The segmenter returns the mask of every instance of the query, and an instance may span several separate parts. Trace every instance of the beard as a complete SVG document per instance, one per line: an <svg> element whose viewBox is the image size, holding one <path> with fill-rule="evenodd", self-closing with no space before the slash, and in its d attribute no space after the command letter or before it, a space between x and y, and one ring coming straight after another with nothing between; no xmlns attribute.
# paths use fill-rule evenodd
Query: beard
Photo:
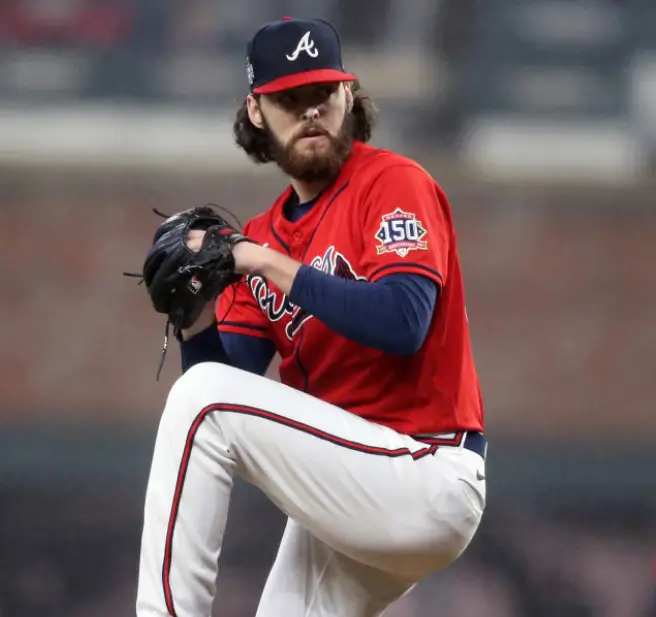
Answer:
<svg viewBox="0 0 656 617"><path fill-rule="evenodd" d="M305 182L312 182L321 181L330 182L336 178L341 168L351 153L354 141L352 128L353 118L350 114L346 114L337 136L332 135L325 131L319 126L311 124L306 125L286 144L282 144L265 123L264 129L267 133L270 140L272 156L275 162L283 172L292 178ZM320 129L322 134L329 142L326 148L319 150L309 149L302 152L296 147L299 141L313 128Z"/></svg>

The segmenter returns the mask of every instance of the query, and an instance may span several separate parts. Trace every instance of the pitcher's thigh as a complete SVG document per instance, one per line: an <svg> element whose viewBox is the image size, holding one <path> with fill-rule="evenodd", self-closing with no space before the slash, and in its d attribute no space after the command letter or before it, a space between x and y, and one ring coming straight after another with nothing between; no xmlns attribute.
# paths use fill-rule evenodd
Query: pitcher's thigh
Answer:
<svg viewBox="0 0 656 617"><path fill-rule="evenodd" d="M276 560L265 585L256 617L367 617L375 617L381 614L386 607L412 587L412 583L402 581L388 574L357 562L333 550L293 520L289 518Z"/></svg>
<svg viewBox="0 0 656 617"><path fill-rule="evenodd" d="M341 409L279 383L216 364L200 364L190 369L176 386L175 396L191 408L186 414L191 423L207 422L213 425L236 464L237 473L264 492L282 511L338 550L345 553L347 544L377 554L388 552L392 557L406 541L423 546L433 530L418 459L430 455L430 448L384 426L372 423Z"/></svg>
<svg viewBox="0 0 656 617"><path fill-rule="evenodd" d="M453 481L430 465L436 447L420 443L387 427L376 424L282 384L218 364L207 363L194 366L175 385L170 396L179 401L179 411L195 426L207 422L236 466L236 473L263 491L275 505L335 551L362 563L408 580L415 580L443 566L452 554L452 526L434 518L432 495L435 486Z"/></svg>

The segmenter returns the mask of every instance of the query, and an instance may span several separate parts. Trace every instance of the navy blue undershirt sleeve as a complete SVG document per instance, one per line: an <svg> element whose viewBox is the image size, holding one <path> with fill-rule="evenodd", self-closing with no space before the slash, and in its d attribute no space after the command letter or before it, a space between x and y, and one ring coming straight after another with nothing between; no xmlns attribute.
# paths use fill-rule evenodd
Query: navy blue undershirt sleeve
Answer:
<svg viewBox="0 0 656 617"><path fill-rule="evenodd" d="M270 340L266 338L233 333L221 333L220 336L223 345L232 366L260 375L265 374L276 352L275 344Z"/></svg>
<svg viewBox="0 0 656 617"><path fill-rule="evenodd" d="M421 275L400 273L386 276L373 283L343 279L305 265L298 271L289 295L290 301L313 315L334 331L358 343L398 355L409 355L416 352L422 345L427 334L438 297L439 287L434 281Z"/></svg>
<svg viewBox="0 0 656 617"><path fill-rule="evenodd" d="M183 373L196 364L207 361L218 362L225 364L231 364L221 341L220 335L215 325L212 325L197 334L190 339L185 341L180 341L181 363Z"/></svg>
<svg viewBox="0 0 656 617"><path fill-rule="evenodd" d="M214 324L186 341L180 343L182 371L183 373L196 364L208 361L226 364L260 375L264 375L275 353L275 347L271 341L264 338L232 333L220 333Z"/></svg>

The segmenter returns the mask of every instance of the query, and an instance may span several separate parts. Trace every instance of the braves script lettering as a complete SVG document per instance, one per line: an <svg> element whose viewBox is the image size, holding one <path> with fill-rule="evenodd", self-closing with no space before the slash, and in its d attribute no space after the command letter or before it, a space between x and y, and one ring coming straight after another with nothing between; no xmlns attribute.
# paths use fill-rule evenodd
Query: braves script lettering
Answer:
<svg viewBox="0 0 656 617"><path fill-rule="evenodd" d="M313 317L309 312L292 303L286 295L272 288L264 277L257 275L250 275L247 279L248 284L255 299L263 312L271 322L277 322L284 319L288 320L285 326L286 337L291 341L297 335L303 325ZM365 277L357 275L351 264L334 246L330 246L322 256L315 256L309 265L327 274L350 280L366 281Z"/></svg>

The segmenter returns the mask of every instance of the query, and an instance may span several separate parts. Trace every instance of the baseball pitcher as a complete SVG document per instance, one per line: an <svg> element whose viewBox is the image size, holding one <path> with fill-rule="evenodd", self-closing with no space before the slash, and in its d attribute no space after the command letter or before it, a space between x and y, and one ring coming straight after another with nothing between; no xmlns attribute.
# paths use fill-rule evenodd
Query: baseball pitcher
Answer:
<svg viewBox="0 0 656 617"><path fill-rule="evenodd" d="M234 133L237 144L257 163L274 162L289 179L289 185L268 210L237 230L211 205L192 208L167 218L158 229L142 272L154 309L167 316L181 345L183 372L169 393L158 430L146 494L136 609L138 617L209 617L215 600L219 558L234 479L237 475L261 489L289 520L259 604L257 617L374 617L426 576L448 566L464 552L479 526L486 500L483 409L470 342L462 278L450 205L442 189L418 163L398 154L368 145L375 118L375 106L358 88L356 76L344 70L338 32L326 21L287 18L261 26L247 45L248 94L236 114ZM280 383L263 377L276 351L281 357Z"/></svg>

